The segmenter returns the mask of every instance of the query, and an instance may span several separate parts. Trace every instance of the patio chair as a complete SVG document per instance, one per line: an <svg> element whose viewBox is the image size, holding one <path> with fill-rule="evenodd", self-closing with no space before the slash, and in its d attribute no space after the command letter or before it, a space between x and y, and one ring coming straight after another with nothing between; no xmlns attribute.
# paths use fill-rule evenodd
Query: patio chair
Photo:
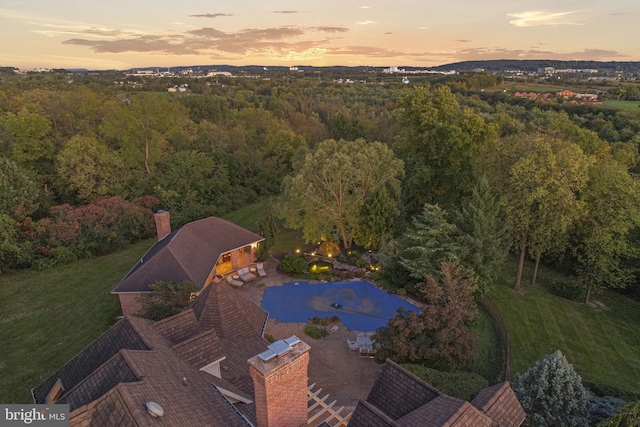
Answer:
<svg viewBox="0 0 640 427"><path fill-rule="evenodd" d="M256 277L255 275L250 272L248 267L246 267L239 269L238 272L237 272L240 278L243 282L248 282L255 279Z"/></svg>
<svg viewBox="0 0 640 427"><path fill-rule="evenodd" d="M235 280L232 276L228 276L227 278L227 282L233 286L236 287L241 287L244 283L244 282L237 280Z"/></svg>
<svg viewBox="0 0 640 427"><path fill-rule="evenodd" d="M350 351L353 352L359 349L358 345L356 341L352 341L348 339L347 340L348 346Z"/></svg>
<svg viewBox="0 0 640 427"><path fill-rule="evenodd" d="M366 357L366 358L370 357L370 351L372 351L372 348L370 347L360 347L359 350L359 356L362 357Z"/></svg>
<svg viewBox="0 0 640 427"><path fill-rule="evenodd" d="M259 276L262 277L266 276L267 274L264 269L264 265L263 263L260 263L256 264L257 271Z"/></svg>

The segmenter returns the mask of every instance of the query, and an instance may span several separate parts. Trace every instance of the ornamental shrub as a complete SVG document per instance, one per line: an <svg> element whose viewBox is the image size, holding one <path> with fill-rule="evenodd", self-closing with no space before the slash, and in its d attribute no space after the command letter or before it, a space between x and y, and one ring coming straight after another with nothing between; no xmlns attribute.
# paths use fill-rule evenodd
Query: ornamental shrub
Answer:
<svg viewBox="0 0 640 427"><path fill-rule="evenodd" d="M316 327L316 326L309 325L304 328L304 333L312 338L317 339L319 339L327 336L328 335L328 331L324 329Z"/></svg>
<svg viewBox="0 0 640 427"><path fill-rule="evenodd" d="M307 264L304 258L293 254L289 254L280 262L279 267L282 271L289 273L296 273L298 274L307 272Z"/></svg>
<svg viewBox="0 0 640 427"><path fill-rule="evenodd" d="M564 426L581 427L588 425L587 412L589 405L589 393L582 383L581 378L558 349L556 352L539 361L524 374L517 374L513 383L513 388L527 415L527 421L528 425L539 427L549 427Z"/></svg>

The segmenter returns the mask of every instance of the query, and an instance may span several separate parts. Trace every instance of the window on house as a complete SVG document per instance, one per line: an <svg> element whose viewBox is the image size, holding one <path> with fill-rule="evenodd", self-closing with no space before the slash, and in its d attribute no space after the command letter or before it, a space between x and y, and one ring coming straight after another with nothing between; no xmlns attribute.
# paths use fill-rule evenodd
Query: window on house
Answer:
<svg viewBox="0 0 640 427"><path fill-rule="evenodd" d="M61 397L64 391L64 388L62 382L60 378L58 378L56 382L55 382L47 396L46 395L45 402L47 404L55 404L57 400Z"/></svg>

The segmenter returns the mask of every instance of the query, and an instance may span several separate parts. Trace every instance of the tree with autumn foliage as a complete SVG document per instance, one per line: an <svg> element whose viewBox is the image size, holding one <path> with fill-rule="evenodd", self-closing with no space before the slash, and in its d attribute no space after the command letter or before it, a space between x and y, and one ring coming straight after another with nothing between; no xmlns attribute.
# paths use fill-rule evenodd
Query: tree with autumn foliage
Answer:
<svg viewBox="0 0 640 427"><path fill-rule="evenodd" d="M466 366L472 362L475 349L475 339L466 326L478 316L474 297L476 278L473 273L456 263L442 263L440 279L428 274L424 284L419 289L427 304L420 313L399 309L398 314L390 320L386 326L379 329L373 339L381 346L376 357L381 363L388 358L400 363L414 362L425 363L437 368L450 370Z"/></svg>

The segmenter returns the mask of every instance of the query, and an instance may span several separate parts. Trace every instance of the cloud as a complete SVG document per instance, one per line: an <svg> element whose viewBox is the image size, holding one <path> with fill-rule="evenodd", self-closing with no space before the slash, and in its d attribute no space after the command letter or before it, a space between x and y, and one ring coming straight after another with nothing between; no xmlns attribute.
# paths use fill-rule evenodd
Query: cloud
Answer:
<svg viewBox="0 0 640 427"><path fill-rule="evenodd" d="M461 39L452 40L455 42L460 43L468 43L472 42L472 40L462 39Z"/></svg>
<svg viewBox="0 0 640 427"><path fill-rule="evenodd" d="M249 28L234 32L227 32L212 28L206 27L186 32L167 35L142 35L111 40L98 39L91 37L78 37L65 40L63 44L90 47L95 53L114 53L137 52L178 55L208 55L218 58L224 56L232 59L233 55L244 56L283 57L307 51L305 55L311 56L319 54L317 49L328 43L327 39L315 40L299 40L309 32L328 31L344 31L331 27L316 27L308 28L286 27L264 28Z"/></svg>
<svg viewBox="0 0 640 427"><path fill-rule="evenodd" d="M517 27L549 26L570 25L583 25L575 21L581 19L575 16L577 11L559 12L535 11L526 11L522 12L508 14L508 16L515 19L509 21L509 23ZM575 18L572 20L568 18Z"/></svg>
<svg viewBox="0 0 640 427"><path fill-rule="evenodd" d="M363 21L358 21L357 24L360 25L366 25L377 24L377 21L365 20Z"/></svg>
<svg viewBox="0 0 640 427"><path fill-rule="evenodd" d="M229 17L234 16L233 14L219 13L215 13L211 14L195 14L189 15L189 17L200 18L209 18L214 19L220 17Z"/></svg>
<svg viewBox="0 0 640 427"><path fill-rule="evenodd" d="M292 14L303 13L302 11L292 10L282 10L278 11L273 11L273 13L280 14Z"/></svg>
<svg viewBox="0 0 640 427"><path fill-rule="evenodd" d="M582 51L568 52L555 52L550 50L532 49L527 50L498 48L474 48L472 49L465 49L452 53L456 61L471 60L511 59L540 59L563 60L612 60L627 57L617 51L597 49L586 49Z"/></svg>
<svg viewBox="0 0 640 427"><path fill-rule="evenodd" d="M311 27L308 29L319 32L336 33L342 33L350 31L350 29L346 27L324 26L319 26L315 27Z"/></svg>

